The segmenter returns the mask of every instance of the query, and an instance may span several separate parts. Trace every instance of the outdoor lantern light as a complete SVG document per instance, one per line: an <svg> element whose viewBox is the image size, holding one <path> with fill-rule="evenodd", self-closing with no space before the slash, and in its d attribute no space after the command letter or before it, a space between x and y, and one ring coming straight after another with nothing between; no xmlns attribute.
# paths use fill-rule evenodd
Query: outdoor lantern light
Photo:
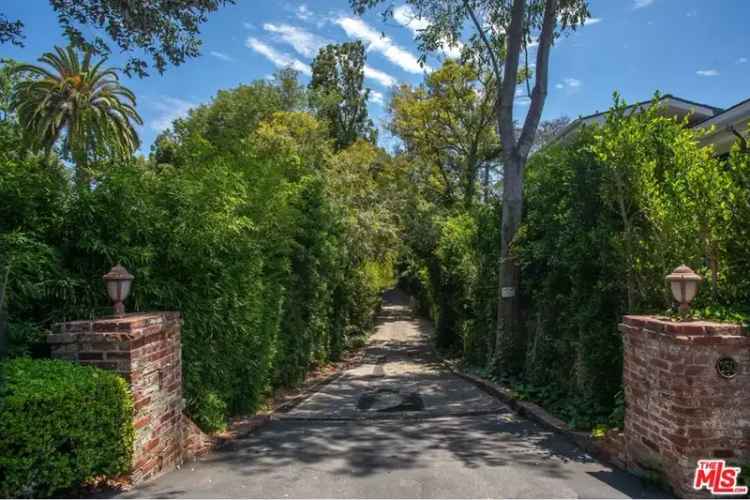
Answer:
<svg viewBox="0 0 750 500"><path fill-rule="evenodd" d="M669 284L674 298L679 304L679 310L682 315L686 315L689 309L689 305L697 293L699 284L703 279L691 269L685 265L681 265L675 269L672 273L666 276L666 280Z"/></svg>
<svg viewBox="0 0 750 500"><path fill-rule="evenodd" d="M129 273L127 269L119 264L116 264L109 272L103 276L109 297L112 301L115 315L120 316L125 314L124 302L129 293L134 276Z"/></svg>

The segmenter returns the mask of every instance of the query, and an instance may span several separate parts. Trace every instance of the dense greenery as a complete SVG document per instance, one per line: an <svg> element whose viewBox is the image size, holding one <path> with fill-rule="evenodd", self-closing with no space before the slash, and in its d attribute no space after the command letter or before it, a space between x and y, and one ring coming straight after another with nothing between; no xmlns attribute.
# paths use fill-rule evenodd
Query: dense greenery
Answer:
<svg viewBox="0 0 750 500"><path fill-rule="evenodd" d="M0 206L0 333L8 332L11 357L41 355L38 340L51 322L91 317L109 310L100 276L119 261L137 276L128 307L137 310L174 309L183 313L184 386L190 415L206 430L222 429L228 415L254 412L275 387L299 384L311 368L338 358L348 347L360 344L371 327L381 290L395 280L416 296L422 312L435 319L437 348L462 357L468 368L511 383L521 397L536 399L577 427L619 423L622 417L621 346L616 326L623 313L669 313L671 300L662 278L681 262L708 278L694 306L696 316L734 320L748 318L750 262L746 242L750 234L750 158L739 145L726 158L717 158L711 148L699 146L697 133L684 122L664 115L656 103L633 114L617 96L604 124L580 129L560 143L550 138L566 121L547 122L518 183L524 213L508 251L522 285L512 302L520 305L521 335L497 335L504 312L498 308L504 235L501 222L508 208L501 136L491 124L497 117L495 76L476 65L448 60L418 87L403 86L392 90L389 127L403 147L391 155L376 146L374 130L365 110L368 91L363 88L364 52L360 44L325 47L315 60L311 85L304 87L290 68L279 72L273 81L259 81L222 91L158 136L148 158L98 153L119 149L117 134L101 134L99 147L66 157L71 129L42 143L27 138L44 127L25 127L24 103L34 101L9 65L0 70L0 199L8 201ZM72 172L84 167L87 182L73 182ZM81 127L91 134L97 123L84 119Z"/></svg>
<svg viewBox="0 0 750 500"><path fill-rule="evenodd" d="M94 50L98 55L109 56L111 52L110 44L100 35L103 31L121 52L132 54L125 65L124 72L142 77L148 75L149 63L162 74L169 63L179 65L187 59L200 55L201 41L198 37L200 25L207 20L208 15L223 6L233 4L234 0L156 0L134 3L117 0L78 0L74 2L62 0L48 0L57 18L63 33L72 46L85 50ZM0 12L0 44L7 43L22 46L24 37L24 23L20 20L10 20Z"/></svg>
<svg viewBox="0 0 750 500"><path fill-rule="evenodd" d="M442 66L425 77L425 84L414 87L403 85L395 90L390 105L391 116L390 129L403 141L406 152L435 169L440 176L439 182L444 189L443 196L448 204L462 202L466 208L474 204L479 179L483 186L483 194L487 194L491 174L501 154L499 140L492 124L494 113L493 88L494 82L488 72L472 64L447 60Z"/></svg>
<svg viewBox="0 0 750 500"><path fill-rule="evenodd" d="M0 493L2 497L28 497L51 496L63 489L102 475L115 475L127 472L130 466L133 444L132 399L125 380L115 374L94 368L75 365L68 362L20 358L0 363Z"/></svg>
<svg viewBox="0 0 750 500"><path fill-rule="evenodd" d="M31 148L48 152L59 142L63 156L72 160L76 166L77 178L82 185L88 182L92 175L92 165L102 161L130 158L140 143L134 125L143 123L135 108L136 102L135 95L120 83L117 70L104 67L106 58L96 62L92 61L93 52L87 50L80 59L76 49L55 47L55 52L46 53L38 60L46 66L24 64L14 68L15 73L23 73L26 78L16 83L11 104L24 134L24 138Z"/></svg>
<svg viewBox="0 0 750 500"><path fill-rule="evenodd" d="M309 86L313 93L312 103L318 117L328 124L329 132L337 150L350 146L358 139L364 139L376 143L377 132L368 116L367 107L370 90L363 87L365 59L365 48L361 41L338 44L330 44L322 48L313 61L311 66L312 74Z"/></svg>
<svg viewBox="0 0 750 500"><path fill-rule="evenodd" d="M734 321L748 319L748 236L750 197L750 159L738 146L728 158L717 158L710 147L699 147L697 133L681 121L663 115L657 103L637 113L627 114L625 104L617 98L604 125L582 129L567 142L549 144L531 158L525 180L526 206L523 225L514 246L523 266L525 292L522 299L528 341L513 370L502 373L521 396L537 400L578 427L588 428L598 423L617 424L621 418L621 342L615 325L625 313L670 313L671 296L664 284L664 275L683 262L707 278L694 304L695 316ZM497 228L499 208L491 198L466 210L448 209L422 199L420 213L406 229L410 259L405 279L437 322L437 345L462 354L467 366L494 377L492 332L499 239Z"/></svg>
<svg viewBox="0 0 750 500"><path fill-rule="evenodd" d="M587 0L520 0L508 1L486 0L407 0L403 7L415 13L422 25L416 37L424 61L429 53L440 50L445 53L459 51L461 63L473 62L486 67L490 85L484 82L476 90L488 96L495 130L501 143L502 200L498 286L507 293L498 294L495 347L493 359L496 372L512 373L520 369L527 338L522 316L521 289L522 266L514 247L522 222L524 203L524 177L529 155L538 143L537 134L548 93L550 58L554 40L563 34L584 25L590 14ZM384 18L394 14L393 7L383 0L350 0L350 5L358 14L385 3ZM526 80L528 105L519 120L515 98L519 95L518 83ZM529 60L529 47L532 42L536 47L533 64ZM433 125L444 127L442 120ZM462 122L448 122L451 127ZM455 114L454 110L446 110L447 114ZM533 68L533 80L528 77Z"/></svg>
<svg viewBox="0 0 750 500"><path fill-rule="evenodd" d="M257 82L219 93L211 103L197 108L157 140L150 158L97 163L94 188L83 188L70 182L69 169L51 156L39 157L24 148L14 114L8 112L0 125L5 143L0 171L0 198L10 201L0 223L0 241L4 247L0 269L7 272L7 317L14 354L31 353L34 333L54 321L85 318L108 311L101 276L118 260L137 276L128 308L137 310L176 309L184 314L183 345L185 389L190 414L206 429L222 428L227 415L254 411L275 385L299 383L310 367L332 360L368 332L381 289L389 283L397 233L390 199L393 174L386 155L368 142L355 142L350 148L335 152L326 125L300 109L300 100L289 97L300 89L293 74L285 71L275 83ZM378 207L371 205L373 199L386 200Z"/></svg>

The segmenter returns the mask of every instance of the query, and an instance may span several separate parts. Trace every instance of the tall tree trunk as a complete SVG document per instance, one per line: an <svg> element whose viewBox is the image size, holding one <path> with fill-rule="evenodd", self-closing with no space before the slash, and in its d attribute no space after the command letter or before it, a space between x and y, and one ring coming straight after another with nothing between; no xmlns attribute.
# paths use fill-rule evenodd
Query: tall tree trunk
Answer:
<svg viewBox="0 0 750 500"><path fill-rule="evenodd" d="M497 370L502 373L517 373L523 365L525 348L520 321L520 306L518 294L520 283L520 267L517 256L513 253L513 242L521 223L523 206L523 180L522 175L523 160L513 155L506 155L503 179L503 193L501 235L501 252L499 266L500 271L498 286L497 330L495 352L495 361Z"/></svg>
<svg viewBox="0 0 750 500"><path fill-rule="evenodd" d="M521 221L523 205L523 171L535 137L546 99L548 88L549 58L559 11L559 0L545 0L536 58L535 82L528 111L519 136L516 140L516 125L514 121L513 110L517 84L520 54L525 46L527 0L513 0L505 39L506 51L502 66L493 46L488 39L484 27L477 17L469 0L464 0L463 4L467 11L488 54L496 80L501 83L496 87L497 130L501 140L504 160L503 177L503 195L499 292L495 360L497 372L513 372L523 368L524 361L525 339L520 323L520 304L518 296L520 281L520 266L512 250L512 245Z"/></svg>

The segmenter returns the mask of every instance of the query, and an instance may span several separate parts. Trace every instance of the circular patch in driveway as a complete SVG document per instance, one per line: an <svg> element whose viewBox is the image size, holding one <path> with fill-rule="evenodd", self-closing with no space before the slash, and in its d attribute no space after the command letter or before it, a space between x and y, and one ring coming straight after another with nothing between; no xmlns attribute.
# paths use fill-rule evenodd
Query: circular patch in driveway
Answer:
<svg viewBox="0 0 750 500"><path fill-rule="evenodd" d="M417 391L401 391L391 388L380 388L363 393L359 398L356 405L358 410L378 412L389 412L420 411L424 410L424 404L421 397Z"/></svg>

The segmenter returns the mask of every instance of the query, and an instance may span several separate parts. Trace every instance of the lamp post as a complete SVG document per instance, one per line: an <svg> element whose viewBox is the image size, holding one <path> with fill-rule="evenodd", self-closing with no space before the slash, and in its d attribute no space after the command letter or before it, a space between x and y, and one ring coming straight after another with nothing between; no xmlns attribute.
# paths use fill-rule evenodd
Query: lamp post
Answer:
<svg viewBox="0 0 750 500"><path fill-rule="evenodd" d="M125 312L124 302L129 294L131 286L134 276L129 273L127 269L119 264L117 264L106 274L103 277L108 294L113 303L114 312L116 316L123 316Z"/></svg>
<svg viewBox="0 0 750 500"><path fill-rule="evenodd" d="M681 265L675 269L672 273L666 276L666 280L669 285L674 298L679 304L679 311L682 316L686 316L689 310L690 303L694 298L697 293L699 285L703 278L697 274L691 269L685 265Z"/></svg>

